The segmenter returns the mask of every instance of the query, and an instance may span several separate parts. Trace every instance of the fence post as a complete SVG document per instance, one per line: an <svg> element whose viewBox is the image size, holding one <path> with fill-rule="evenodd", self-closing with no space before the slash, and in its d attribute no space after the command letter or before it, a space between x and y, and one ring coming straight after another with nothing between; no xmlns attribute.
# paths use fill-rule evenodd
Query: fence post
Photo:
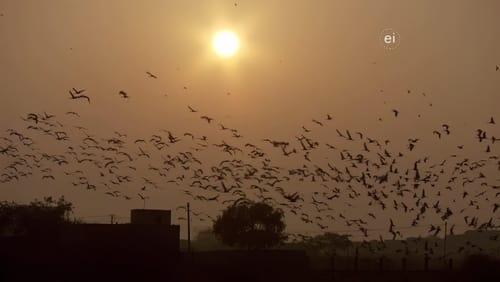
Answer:
<svg viewBox="0 0 500 282"><path fill-rule="evenodd" d="M383 271L383 266L384 258L383 256L379 258L379 270L382 271Z"/></svg>
<svg viewBox="0 0 500 282"><path fill-rule="evenodd" d="M331 258L331 265L332 277L332 281L335 281L336 268L335 263L335 253L334 253Z"/></svg>
<svg viewBox="0 0 500 282"><path fill-rule="evenodd" d="M445 221L444 226L444 233L443 250L443 260L445 263L446 265L447 251L447 221Z"/></svg>
<svg viewBox="0 0 500 282"><path fill-rule="evenodd" d="M424 270L427 271L429 270L429 256L426 252L424 259Z"/></svg>
<svg viewBox="0 0 500 282"><path fill-rule="evenodd" d="M188 250L188 254L191 255L191 240L190 223L190 205L188 201L186 210L187 214L187 233L188 240L187 244Z"/></svg>
<svg viewBox="0 0 500 282"><path fill-rule="evenodd" d="M359 255L359 250L357 246L355 250L354 265L354 270L357 271L358 271Z"/></svg>

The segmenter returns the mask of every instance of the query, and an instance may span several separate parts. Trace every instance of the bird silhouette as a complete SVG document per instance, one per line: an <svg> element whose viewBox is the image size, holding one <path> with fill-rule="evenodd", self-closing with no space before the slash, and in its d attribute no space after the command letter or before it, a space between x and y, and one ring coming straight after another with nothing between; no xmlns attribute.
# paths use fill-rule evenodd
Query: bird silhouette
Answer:
<svg viewBox="0 0 500 282"><path fill-rule="evenodd" d="M214 119L207 116L201 116L201 119L207 120L206 121L210 124L213 120Z"/></svg>
<svg viewBox="0 0 500 282"><path fill-rule="evenodd" d="M121 90L118 94L122 97L121 98L125 99L129 99L130 97L125 91Z"/></svg>
<svg viewBox="0 0 500 282"><path fill-rule="evenodd" d="M85 89L80 90L76 90L74 87L73 90L76 93L73 93L71 89L69 92L69 93L71 96L70 98L74 100L81 99L86 99L90 105L90 98L86 95L80 94L86 91L85 90Z"/></svg>
<svg viewBox="0 0 500 282"><path fill-rule="evenodd" d="M158 77L150 72L148 70L146 73L150 78L157 79Z"/></svg>

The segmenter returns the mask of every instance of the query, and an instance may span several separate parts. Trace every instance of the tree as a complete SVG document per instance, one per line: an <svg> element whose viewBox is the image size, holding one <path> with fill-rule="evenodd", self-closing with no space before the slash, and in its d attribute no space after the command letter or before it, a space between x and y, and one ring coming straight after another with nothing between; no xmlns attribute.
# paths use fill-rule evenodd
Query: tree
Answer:
<svg viewBox="0 0 500 282"><path fill-rule="evenodd" d="M249 249L257 249L268 248L282 243L287 238L284 234L285 227L283 210L275 209L269 204L262 202L258 203L247 201L230 206L224 211L221 216L218 216L213 226L213 231L222 242L230 246L236 246L245 247Z"/></svg>
<svg viewBox="0 0 500 282"><path fill-rule="evenodd" d="M0 202L0 236L16 236L20 235L31 236L38 236L50 233L57 232L58 228L64 224L69 222L68 216L72 212L73 208L72 204L68 202L62 197L56 200L51 197L47 197L42 200L44 201L36 200L27 205L18 204L13 202Z"/></svg>

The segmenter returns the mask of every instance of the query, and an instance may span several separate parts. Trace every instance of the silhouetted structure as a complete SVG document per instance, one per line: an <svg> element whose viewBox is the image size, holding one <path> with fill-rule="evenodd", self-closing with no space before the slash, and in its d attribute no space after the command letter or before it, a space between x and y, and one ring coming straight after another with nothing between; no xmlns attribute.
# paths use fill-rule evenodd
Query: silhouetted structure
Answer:
<svg viewBox="0 0 500 282"><path fill-rule="evenodd" d="M0 243L2 265L8 278L16 281L43 280L53 276L62 277L64 281L97 281L101 280L116 281L129 281L148 278L164 278L175 277L180 258L179 245L180 237L180 226L170 224L170 211L158 210L131 210L131 224L68 224L44 237L22 236L3 238ZM22 271L27 269L31 271Z"/></svg>
<svg viewBox="0 0 500 282"><path fill-rule="evenodd" d="M143 209L132 209L131 212L131 219L130 217L131 224L152 224L171 225L171 210L165 210Z"/></svg>

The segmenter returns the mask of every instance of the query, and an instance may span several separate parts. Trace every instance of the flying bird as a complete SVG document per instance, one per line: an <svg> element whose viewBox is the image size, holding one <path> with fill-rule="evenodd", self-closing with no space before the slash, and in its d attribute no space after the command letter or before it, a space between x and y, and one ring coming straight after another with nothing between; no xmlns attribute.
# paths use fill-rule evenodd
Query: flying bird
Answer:
<svg viewBox="0 0 500 282"><path fill-rule="evenodd" d="M124 99L129 99L130 97L125 91L121 90L120 92L119 90L119 95Z"/></svg>
<svg viewBox="0 0 500 282"><path fill-rule="evenodd" d="M70 89L69 94L71 95L70 99L76 100L77 99L86 99L90 105L90 98L86 95L80 94L86 91L84 89L80 90L75 90L77 89L73 88L74 94Z"/></svg>
<svg viewBox="0 0 500 282"><path fill-rule="evenodd" d="M150 72L148 71L145 73L151 78L157 79L158 77Z"/></svg>
<svg viewBox="0 0 500 282"><path fill-rule="evenodd" d="M312 119L312 123L313 122L319 125L319 126L323 126L323 123L320 122L314 119Z"/></svg>
<svg viewBox="0 0 500 282"><path fill-rule="evenodd" d="M209 123L211 123L213 120L214 119L207 116L201 116L200 118L205 120Z"/></svg>
<svg viewBox="0 0 500 282"><path fill-rule="evenodd" d="M81 94L86 91L85 89L77 90L76 88L72 88L72 89L75 93L76 94Z"/></svg>
<svg viewBox="0 0 500 282"><path fill-rule="evenodd" d="M79 117L81 116L76 112L71 111L66 113L68 115L73 115Z"/></svg>
<svg viewBox="0 0 500 282"><path fill-rule="evenodd" d="M442 126L445 133L448 135L450 134L450 126L447 124L443 124Z"/></svg>
<svg viewBox="0 0 500 282"><path fill-rule="evenodd" d="M434 129L433 134L437 135L440 140L441 138L441 133L435 130Z"/></svg>

